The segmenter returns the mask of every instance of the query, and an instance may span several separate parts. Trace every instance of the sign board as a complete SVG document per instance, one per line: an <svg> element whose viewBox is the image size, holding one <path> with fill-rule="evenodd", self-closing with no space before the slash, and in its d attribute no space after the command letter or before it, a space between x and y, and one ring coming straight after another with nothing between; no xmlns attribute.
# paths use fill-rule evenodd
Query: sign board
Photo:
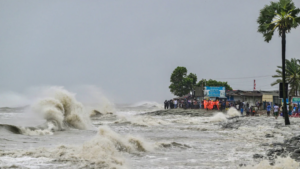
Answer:
<svg viewBox="0 0 300 169"><path fill-rule="evenodd" d="M300 97L293 97L292 99L292 103L295 104L296 104L300 103Z"/></svg>
<svg viewBox="0 0 300 169"><path fill-rule="evenodd" d="M204 91L204 97L215 97L226 98L225 93L225 87L223 86L219 87L213 86L205 86Z"/></svg>
<svg viewBox="0 0 300 169"><path fill-rule="evenodd" d="M263 95L262 98L263 103L264 101L269 102L273 102L273 95Z"/></svg>
<svg viewBox="0 0 300 169"><path fill-rule="evenodd" d="M283 83L280 83L279 88L279 98L283 98ZM285 88L286 99L287 97L288 99L288 83L286 83Z"/></svg>

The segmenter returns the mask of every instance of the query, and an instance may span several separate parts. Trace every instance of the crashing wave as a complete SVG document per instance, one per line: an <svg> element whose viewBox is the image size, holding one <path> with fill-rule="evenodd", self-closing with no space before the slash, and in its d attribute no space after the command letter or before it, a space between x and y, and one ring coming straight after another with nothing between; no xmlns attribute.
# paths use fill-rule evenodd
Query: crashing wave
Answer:
<svg viewBox="0 0 300 169"><path fill-rule="evenodd" d="M210 122L227 122L227 118L226 118L225 114L224 114L220 112L218 113L213 116L209 118Z"/></svg>
<svg viewBox="0 0 300 169"><path fill-rule="evenodd" d="M70 127L78 129L88 129L92 128L92 124L89 118L89 114L87 113L86 112L82 104L75 99L75 95L61 88L51 88L51 97L46 98L42 99L37 102L32 106L32 110L38 114L42 115L43 118L49 122L53 122L53 124L57 125L58 129L61 130L66 129L64 128Z"/></svg>
<svg viewBox="0 0 300 169"><path fill-rule="evenodd" d="M63 163L70 162L65 165L72 165L70 166L64 166L67 168L111 168L120 169L127 168L127 165L124 157L123 157L121 152L132 153L137 153L141 152L152 151L153 146L141 138L136 137L128 135L124 136L117 133L112 130L107 126L99 127L98 132L94 138L86 142L81 146L69 146L63 145L53 148L37 148L29 150L10 150L8 151L0 150L0 156L6 156L16 158L27 157L40 158L42 157L51 159L59 163Z"/></svg>
<svg viewBox="0 0 300 169"><path fill-rule="evenodd" d="M241 114L238 110L234 108L230 108L227 112L227 114L225 114L221 112L217 113L211 117L209 119L210 122L227 122L228 120L228 118L238 117L242 115Z"/></svg>
<svg viewBox="0 0 300 169"><path fill-rule="evenodd" d="M236 109L232 107L228 109L230 110L227 111L227 115L230 117L237 117L241 116L241 113Z"/></svg>

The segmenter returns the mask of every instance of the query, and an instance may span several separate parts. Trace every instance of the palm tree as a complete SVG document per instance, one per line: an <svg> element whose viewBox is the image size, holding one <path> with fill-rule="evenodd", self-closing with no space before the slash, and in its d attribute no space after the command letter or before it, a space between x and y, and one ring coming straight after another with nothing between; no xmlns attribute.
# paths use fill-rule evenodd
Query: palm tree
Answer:
<svg viewBox="0 0 300 169"><path fill-rule="evenodd" d="M300 9L295 7L294 3L290 0L281 0L278 2L271 2L270 6L266 5L260 12L260 15L257 21L259 25L258 28L258 32L262 33L264 38L266 42L269 42L272 38L273 34L277 29L279 33L279 35L282 39L282 73L283 91L285 91L285 86L286 82L285 75L286 75L285 71L285 62L286 40L286 33L290 32L292 28L296 28L300 23L300 17L297 17L300 11ZM285 118L285 125L290 125L289 116L288 118L287 112L286 101L285 103L286 97L285 92L283 92L284 105L283 108L283 114Z"/></svg>
<svg viewBox="0 0 300 169"><path fill-rule="evenodd" d="M300 88L300 65L297 63L300 62L296 59L293 59L292 57L291 61L290 61L286 59L286 63L285 61L286 67L286 72L285 76L286 78L286 82L290 84L290 89L289 94L290 96L295 95L293 96L298 96L298 92ZM279 69L276 70L277 73L278 74L271 77L275 78L282 78L282 66L277 66ZM277 79L276 81L271 84L273 86L279 83L282 83L282 79Z"/></svg>

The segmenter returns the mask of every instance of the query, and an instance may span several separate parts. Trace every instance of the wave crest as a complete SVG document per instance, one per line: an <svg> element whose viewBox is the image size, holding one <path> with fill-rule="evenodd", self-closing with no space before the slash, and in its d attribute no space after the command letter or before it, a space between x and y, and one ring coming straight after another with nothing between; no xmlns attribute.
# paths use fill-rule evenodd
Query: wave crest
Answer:
<svg viewBox="0 0 300 169"><path fill-rule="evenodd" d="M55 121L55 124L59 125L57 127L61 130L65 129L66 127L70 127L78 129L87 129L92 128L92 124L89 118L89 114L86 113L82 104L75 99L75 95L67 91L62 88L51 88L51 97L46 98L42 99L37 102L32 106L32 110L37 113L41 115L45 120L50 121Z"/></svg>

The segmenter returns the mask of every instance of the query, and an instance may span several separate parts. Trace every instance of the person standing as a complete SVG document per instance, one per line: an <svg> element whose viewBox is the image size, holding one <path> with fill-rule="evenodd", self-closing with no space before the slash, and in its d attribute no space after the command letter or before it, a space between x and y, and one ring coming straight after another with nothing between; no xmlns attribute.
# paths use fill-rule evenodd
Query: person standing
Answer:
<svg viewBox="0 0 300 169"><path fill-rule="evenodd" d="M268 104L267 109L267 116L269 117L270 116L271 106L272 105Z"/></svg>
<svg viewBox="0 0 300 169"><path fill-rule="evenodd" d="M164 108L167 109L168 109L168 101L166 99L164 103Z"/></svg>
<svg viewBox="0 0 300 169"><path fill-rule="evenodd" d="M177 106L177 100L174 100L174 107L176 110Z"/></svg>
<svg viewBox="0 0 300 169"><path fill-rule="evenodd" d="M241 114L243 117L243 110L244 112L243 106L240 107Z"/></svg>
<svg viewBox="0 0 300 169"><path fill-rule="evenodd" d="M258 101L256 105L258 108L259 111L260 109L260 102Z"/></svg>
<svg viewBox="0 0 300 169"><path fill-rule="evenodd" d="M201 109L201 102L202 101L198 100L199 105L199 109Z"/></svg>
<svg viewBox="0 0 300 169"><path fill-rule="evenodd" d="M279 106L276 104L275 103L274 110L274 116L276 120L278 118L279 110Z"/></svg>
<svg viewBox="0 0 300 169"><path fill-rule="evenodd" d="M185 105L185 109L189 108L188 107L188 101L185 97L185 102L184 100Z"/></svg>
<svg viewBox="0 0 300 169"><path fill-rule="evenodd" d="M226 103L223 99L222 104L222 111L225 110L226 106Z"/></svg>
<svg viewBox="0 0 300 169"><path fill-rule="evenodd" d="M246 107L246 116L249 116L250 114L250 109L247 105Z"/></svg>
<svg viewBox="0 0 300 169"><path fill-rule="evenodd" d="M288 112L289 112L289 116L293 115L292 114L293 107L291 102L288 107L289 107Z"/></svg>

